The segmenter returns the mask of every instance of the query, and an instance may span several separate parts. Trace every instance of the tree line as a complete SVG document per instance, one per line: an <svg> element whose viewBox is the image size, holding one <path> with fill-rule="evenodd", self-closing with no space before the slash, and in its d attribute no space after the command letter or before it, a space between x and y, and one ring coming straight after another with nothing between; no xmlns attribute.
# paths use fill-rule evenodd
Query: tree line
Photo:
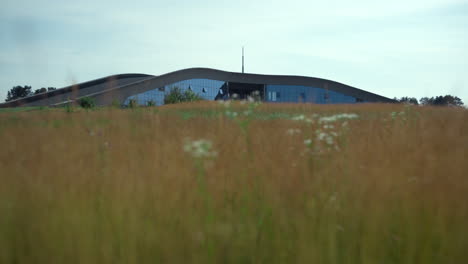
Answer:
<svg viewBox="0 0 468 264"><path fill-rule="evenodd" d="M8 91L6 100L4 101L6 102L18 99L47 92L56 90L56 88L54 87L46 87L48 88L43 87L39 89L32 91L32 87L30 86L24 85L26 86L15 86L11 89Z"/></svg>
<svg viewBox="0 0 468 264"><path fill-rule="evenodd" d="M412 97L402 97L399 99L395 97L394 100L395 100L400 103L403 103L417 105L423 105L444 106L458 106L460 107L464 105L464 104L460 98L456 96L448 95L444 95L446 96L427 97L423 97L418 101L416 98Z"/></svg>

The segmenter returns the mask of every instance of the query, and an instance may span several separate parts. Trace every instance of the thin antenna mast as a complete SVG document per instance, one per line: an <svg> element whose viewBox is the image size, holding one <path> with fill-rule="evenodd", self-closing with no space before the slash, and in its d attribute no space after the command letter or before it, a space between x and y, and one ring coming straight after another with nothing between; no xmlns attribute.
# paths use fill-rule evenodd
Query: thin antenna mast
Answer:
<svg viewBox="0 0 468 264"><path fill-rule="evenodd" d="M244 73L244 47L242 47L242 73Z"/></svg>

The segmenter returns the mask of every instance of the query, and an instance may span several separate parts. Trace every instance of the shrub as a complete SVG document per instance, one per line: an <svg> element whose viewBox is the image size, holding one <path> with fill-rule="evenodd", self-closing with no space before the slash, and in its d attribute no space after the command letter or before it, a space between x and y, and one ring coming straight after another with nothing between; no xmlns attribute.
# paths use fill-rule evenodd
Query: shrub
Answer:
<svg viewBox="0 0 468 264"><path fill-rule="evenodd" d="M73 106L71 102L69 102L65 104L65 110L67 113L71 113L75 111L74 110Z"/></svg>
<svg viewBox="0 0 468 264"><path fill-rule="evenodd" d="M129 108L134 108L138 107L138 104L136 99L130 99L128 105Z"/></svg>
<svg viewBox="0 0 468 264"><path fill-rule="evenodd" d="M82 108L89 109L94 108L96 106L95 99L91 97L85 97L80 99L79 99L78 103Z"/></svg>
<svg viewBox="0 0 468 264"><path fill-rule="evenodd" d="M111 107L118 108L122 107L121 106L120 102L116 99L113 99L111 105Z"/></svg>
<svg viewBox="0 0 468 264"><path fill-rule="evenodd" d="M203 99L197 94L190 90L186 90L184 93L184 98L186 102L199 101Z"/></svg>
<svg viewBox="0 0 468 264"><path fill-rule="evenodd" d="M156 106L156 105L155 101L151 100L147 102L147 106L149 107Z"/></svg>
<svg viewBox="0 0 468 264"><path fill-rule="evenodd" d="M197 94L190 90L186 90L183 93L179 87L172 87L170 92L165 96L164 101L165 104L173 104L183 102L189 102L202 100L202 98Z"/></svg>

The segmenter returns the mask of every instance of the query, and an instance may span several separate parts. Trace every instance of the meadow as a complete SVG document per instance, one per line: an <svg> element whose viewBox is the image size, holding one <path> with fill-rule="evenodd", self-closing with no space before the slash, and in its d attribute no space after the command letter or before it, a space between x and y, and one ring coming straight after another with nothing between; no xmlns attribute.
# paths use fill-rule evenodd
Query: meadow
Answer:
<svg viewBox="0 0 468 264"><path fill-rule="evenodd" d="M0 112L0 263L370 263L468 263L468 111L462 108L422 107L393 104L334 105L229 103L200 102L196 103L130 109L102 108L93 110L73 109L30 109L26 111Z"/></svg>

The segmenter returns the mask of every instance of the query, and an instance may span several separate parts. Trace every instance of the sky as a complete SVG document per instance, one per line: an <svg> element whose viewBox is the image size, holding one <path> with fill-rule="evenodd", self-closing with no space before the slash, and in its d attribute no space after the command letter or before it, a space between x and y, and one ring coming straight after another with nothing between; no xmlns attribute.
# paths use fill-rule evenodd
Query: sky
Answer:
<svg viewBox="0 0 468 264"><path fill-rule="evenodd" d="M0 101L4 100L8 90L17 85L31 85L34 90L43 87L61 87L119 73L142 73L158 75L190 67L205 67L237 72L241 72L241 49L245 46L245 73L311 76L333 80L391 98L406 96L419 98L450 94L459 97L468 105L468 0L345 0L281 0L200 0L196 1L160 0L145 1L89 0L0 0Z"/></svg>

